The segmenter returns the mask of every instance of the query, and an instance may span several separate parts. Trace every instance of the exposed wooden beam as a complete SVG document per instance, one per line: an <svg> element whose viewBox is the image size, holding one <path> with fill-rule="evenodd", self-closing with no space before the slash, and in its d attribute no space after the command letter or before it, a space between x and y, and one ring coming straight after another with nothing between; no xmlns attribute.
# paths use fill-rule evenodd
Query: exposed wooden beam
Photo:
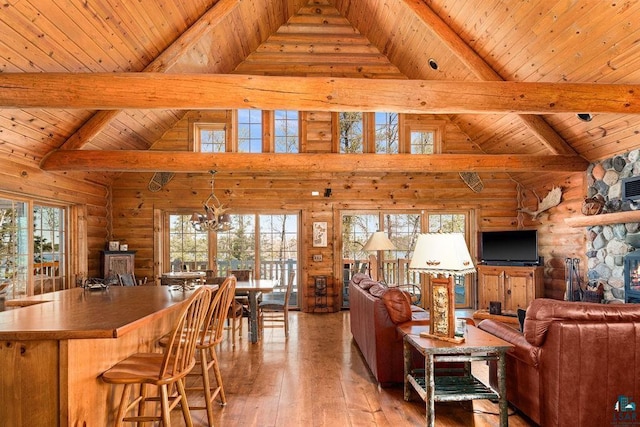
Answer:
<svg viewBox="0 0 640 427"><path fill-rule="evenodd" d="M505 80L486 62L422 0L404 0L405 4L430 28L436 37L444 44L480 79L484 81L500 81ZM540 141L554 154L576 154L575 150L540 116L519 114L518 116L524 125L531 130Z"/></svg>
<svg viewBox="0 0 640 427"><path fill-rule="evenodd" d="M603 113L640 114L640 85L619 84L519 82L468 82L350 78L259 76L208 74L105 73L0 73L0 108L46 108L107 110L118 109L232 109L249 108L271 110L286 108L301 111L391 111L403 113L511 113L542 114L590 112Z"/></svg>
<svg viewBox="0 0 640 427"><path fill-rule="evenodd" d="M457 154L424 155L406 154L362 154L354 155L329 153L325 154L309 153L288 154L220 153L216 154L175 151L116 150L112 151L91 150L53 151L43 159L40 166L45 171L84 171L139 172L159 171L174 172L203 172L213 169L226 172L271 173L282 171L299 173L319 171L333 173L353 172L358 173L381 172L396 172L425 173L471 171L478 172L582 172L588 167L588 162L579 156L565 155L542 156L522 155L491 155Z"/></svg>
<svg viewBox="0 0 640 427"><path fill-rule="evenodd" d="M216 26L220 22L239 5L240 0L220 0L209 9L175 41L153 60L143 71L163 73L172 67L183 55L187 51L207 33L208 28ZM107 111L98 111L90 118L72 135L59 147L66 150L82 148L104 130L115 117L119 114L122 110L111 110Z"/></svg>

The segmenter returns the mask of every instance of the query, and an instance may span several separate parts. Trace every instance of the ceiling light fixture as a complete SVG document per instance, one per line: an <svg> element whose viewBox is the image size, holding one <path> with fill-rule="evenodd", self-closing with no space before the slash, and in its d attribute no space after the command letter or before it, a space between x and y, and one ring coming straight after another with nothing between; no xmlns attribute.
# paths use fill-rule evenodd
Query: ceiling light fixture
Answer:
<svg viewBox="0 0 640 427"><path fill-rule="evenodd" d="M211 193L203 204L204 214L194 212L190 221L196 231L207 231L218 232L231 230L231 220L230 215L226 213L229 209L225 208L214 194L214 176L217 171L213 170L210 170L211 178Z"/></svg>
<svg viewBox="0 0 640 427"><path fill-rule="evenodd" d="M591 121L593 118L593 116L589 113L578 113L577 116L580 120L587 122Z"/></svg>
<svg viewBox="0 0 640 427"><path fill-rule="evenodd" d="M432 58L428 60L428 62L429 66L434 70L438 70L438 64L436 60Z"/></svg>

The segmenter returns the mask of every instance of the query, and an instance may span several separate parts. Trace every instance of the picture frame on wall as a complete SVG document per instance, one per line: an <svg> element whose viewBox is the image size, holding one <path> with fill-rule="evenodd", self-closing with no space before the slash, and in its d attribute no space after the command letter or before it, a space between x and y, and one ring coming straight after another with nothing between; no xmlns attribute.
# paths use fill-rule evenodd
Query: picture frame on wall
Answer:
<svg viewBox="0 0 640 427"><path fill-rule="evenodd" d="M109 241L108 244L108 250L111 251L119 251L120 249L120 242L118 241Z"/></svg>
<svg viewBox="0 0 640 427"><path fill-rule="evenodd" d="M312 231L313 247L327 247L328 240L327 233L327 222L314 222Z"/></svg>
<svg viewBox="0 0 640 427"><path fill-rule="evenodd" d="M128 244L120 244L119 249L121 251L128 251Z"/></svg>

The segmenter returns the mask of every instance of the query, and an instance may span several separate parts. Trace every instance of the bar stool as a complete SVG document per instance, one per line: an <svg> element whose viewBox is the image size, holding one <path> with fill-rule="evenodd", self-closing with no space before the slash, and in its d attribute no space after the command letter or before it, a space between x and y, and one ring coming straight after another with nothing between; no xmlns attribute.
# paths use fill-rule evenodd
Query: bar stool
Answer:
<svg viewBox="0 0 640 427"><path fill-rule="evenodd" d="M201 375L202 387L188 387L187 391L194 390L203 391L205 399L205 406L189 406L193 410L206 410L209 426L213 426L213 403L216 397L220 396L221 405L226 405L226 398L223 386L223 381L217 356L216 346L222 342L224 326L229 308L234 297L237 279L233 276L228 276L216 293L204 323L202 333L196 344L196 348L198 352L200 368L199 372L193 371L188 375ZM212 367L216 381L216 387L212 388L209 373Z"/></svg>
<svg viewBox="0 0 640 427"><path fill-rule="evenodd" d="M193 425L188 405L184 383L185 376L194 368L196 345L202 325L210 305L211 291L205 287L201 287L190 297L181 312L173 330L167 339L166 347L163 353L137 353L118 363L101 375L102 380L107 383L124 385L115 425L117 427L122 426L124 422L145 422L161 420L164 427L170 427L170 411L180 403L186 425ZM161 415L145 415L145 403L149 401L160 403ZM160 396L148 396L147 385L158 386ZM140 384L140 394L130 401L131 390L135 384ZM138 406L137 414L133 416L125 416L134 406ZM169 387L176 385L177 394L169 397Z"/></svg>

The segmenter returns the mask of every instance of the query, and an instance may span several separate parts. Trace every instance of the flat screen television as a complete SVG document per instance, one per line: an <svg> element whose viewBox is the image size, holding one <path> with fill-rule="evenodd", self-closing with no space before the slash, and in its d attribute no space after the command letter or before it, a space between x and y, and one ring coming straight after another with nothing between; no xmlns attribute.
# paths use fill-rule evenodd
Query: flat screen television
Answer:
<svg viewBox="0 0 640 427"><path fill-rule="evenodd" d="M482 232L480 237L480 261L485 264L501 265L527 265L538 264L539 260L536 230L513 230L509 231L492 231Z"/></svg>

